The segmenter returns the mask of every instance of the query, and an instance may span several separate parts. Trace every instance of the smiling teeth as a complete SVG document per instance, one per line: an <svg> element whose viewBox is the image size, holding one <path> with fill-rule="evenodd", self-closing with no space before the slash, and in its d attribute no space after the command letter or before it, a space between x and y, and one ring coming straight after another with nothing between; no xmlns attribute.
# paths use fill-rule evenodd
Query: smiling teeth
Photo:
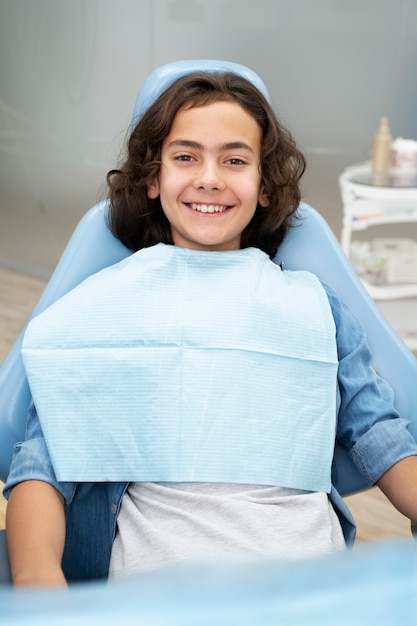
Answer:
<svg viewBox="0 0 417 626"><path fill-rule="evenodd" d="M228 206L215 205L197 204L193 203L190 205L193 210L204 213L220 213L224 211L227 207Z"/></svg>

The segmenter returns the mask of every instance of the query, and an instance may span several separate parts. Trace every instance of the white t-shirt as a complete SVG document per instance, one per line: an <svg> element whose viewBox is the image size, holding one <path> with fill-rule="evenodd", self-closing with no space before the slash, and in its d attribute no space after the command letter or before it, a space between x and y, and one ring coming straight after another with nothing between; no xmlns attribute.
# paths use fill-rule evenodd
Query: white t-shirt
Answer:
<svg viewBox="0 0 417 626"><path fill-rule="evenodd" d="M275 487L262 487L253 485L198 483L131 483L123 499L118 521L118 529L113 546L109 577L114 578L151 570L177 562L257 556L291 559L304 559L346 549L343 534L339 521L326 493L306 492Z"/></svg>

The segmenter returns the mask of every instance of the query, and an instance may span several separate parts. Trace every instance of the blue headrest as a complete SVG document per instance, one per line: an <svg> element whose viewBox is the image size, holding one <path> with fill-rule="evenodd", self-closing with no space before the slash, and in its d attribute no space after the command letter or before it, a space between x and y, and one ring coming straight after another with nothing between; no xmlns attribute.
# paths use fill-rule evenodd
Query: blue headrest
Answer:
<svg viewBox="0 0 417 626"><path fill-rule="evenodd" d="M144 82L137 96L133 112L132 129L133 130L142 116L158 97L179 78L194 73L223 73L232 72L243 77L253 84L265 97L270 103L270 97L267 89L264 83L254 71L243 65L231 62L218 60L185 60L169 63L158 68L151 73Z"/></svg>

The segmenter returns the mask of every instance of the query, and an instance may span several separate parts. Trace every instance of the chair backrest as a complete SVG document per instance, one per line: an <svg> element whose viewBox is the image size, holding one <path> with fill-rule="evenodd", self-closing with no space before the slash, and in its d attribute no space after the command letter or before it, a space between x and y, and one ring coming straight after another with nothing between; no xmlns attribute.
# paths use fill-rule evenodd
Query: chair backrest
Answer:
<svg viewBox="0 0 417 626"><path fill-rule="evenodd" d="M394 389L397 407L402 415L411 421L411 431L417 438L417 418L415 408L417 404L417 360L389 325L363 287L346 258L336 238L322 217L312 208L302 202L299 211L301 220L290 230L278 252L276 262L283 262L286 269L306 269L312 271L335 288L363 323L366 329L376 368L390 383ZM106 217L109 204L105 201L90 209L76 228L52 276L31 316L36 315L91 274L124 258L131 252L115 239L108 228ZM0 479L5 480L9 469L14 444L24 436L27 408L31 398L20 353L24 329L0 368ZM267 91L261 80L251 70L237 64L218 61L188 61L166 65L154 71L143 84L135 105L134 116L135 124L145 109L178 77L196 71L234 71L248 78L267 96ZM341 446L336 448L336 487L342 495L362 489L366 485Z"/></svg>

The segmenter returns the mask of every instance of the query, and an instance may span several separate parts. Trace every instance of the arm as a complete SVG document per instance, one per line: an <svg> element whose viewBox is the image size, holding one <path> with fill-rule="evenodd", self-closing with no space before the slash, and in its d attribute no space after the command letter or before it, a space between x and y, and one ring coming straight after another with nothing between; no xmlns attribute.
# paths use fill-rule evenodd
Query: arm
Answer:
<svg viewBox="0 0 417 626"><path fill-rule="evenodd" d="M6 530L13 584L17 586L30 585L38 585L58 587L66 586L66 581L61 568L61 562L65 539L65 527L64 504L63 498L55 488L48 483L36 480L30 480L17 484L11 491L6 513Z"/></svg>
<svg viewBox="0 0 417 626"><path fill-rule="evenodd" d="M374 370L363 327L348 309L330 289L328 293L336 324L339 362L338 382L341 394L341 402L338 419L338 437L342 444L349 450L351 458L370 486L376 484L401 513L412 520L412 526L417 523L417 444L408 429L408 421L400 417L395 407L393 390Z"/></svg>
<svg viewBox="0 0 417 626"><path fill-rule="evenodd" d="M410 519L413 527L417 524L417 456L409 456L394 464L390 469L385 472L377 482L378 486L381 490L401 513Z"/></svg>

